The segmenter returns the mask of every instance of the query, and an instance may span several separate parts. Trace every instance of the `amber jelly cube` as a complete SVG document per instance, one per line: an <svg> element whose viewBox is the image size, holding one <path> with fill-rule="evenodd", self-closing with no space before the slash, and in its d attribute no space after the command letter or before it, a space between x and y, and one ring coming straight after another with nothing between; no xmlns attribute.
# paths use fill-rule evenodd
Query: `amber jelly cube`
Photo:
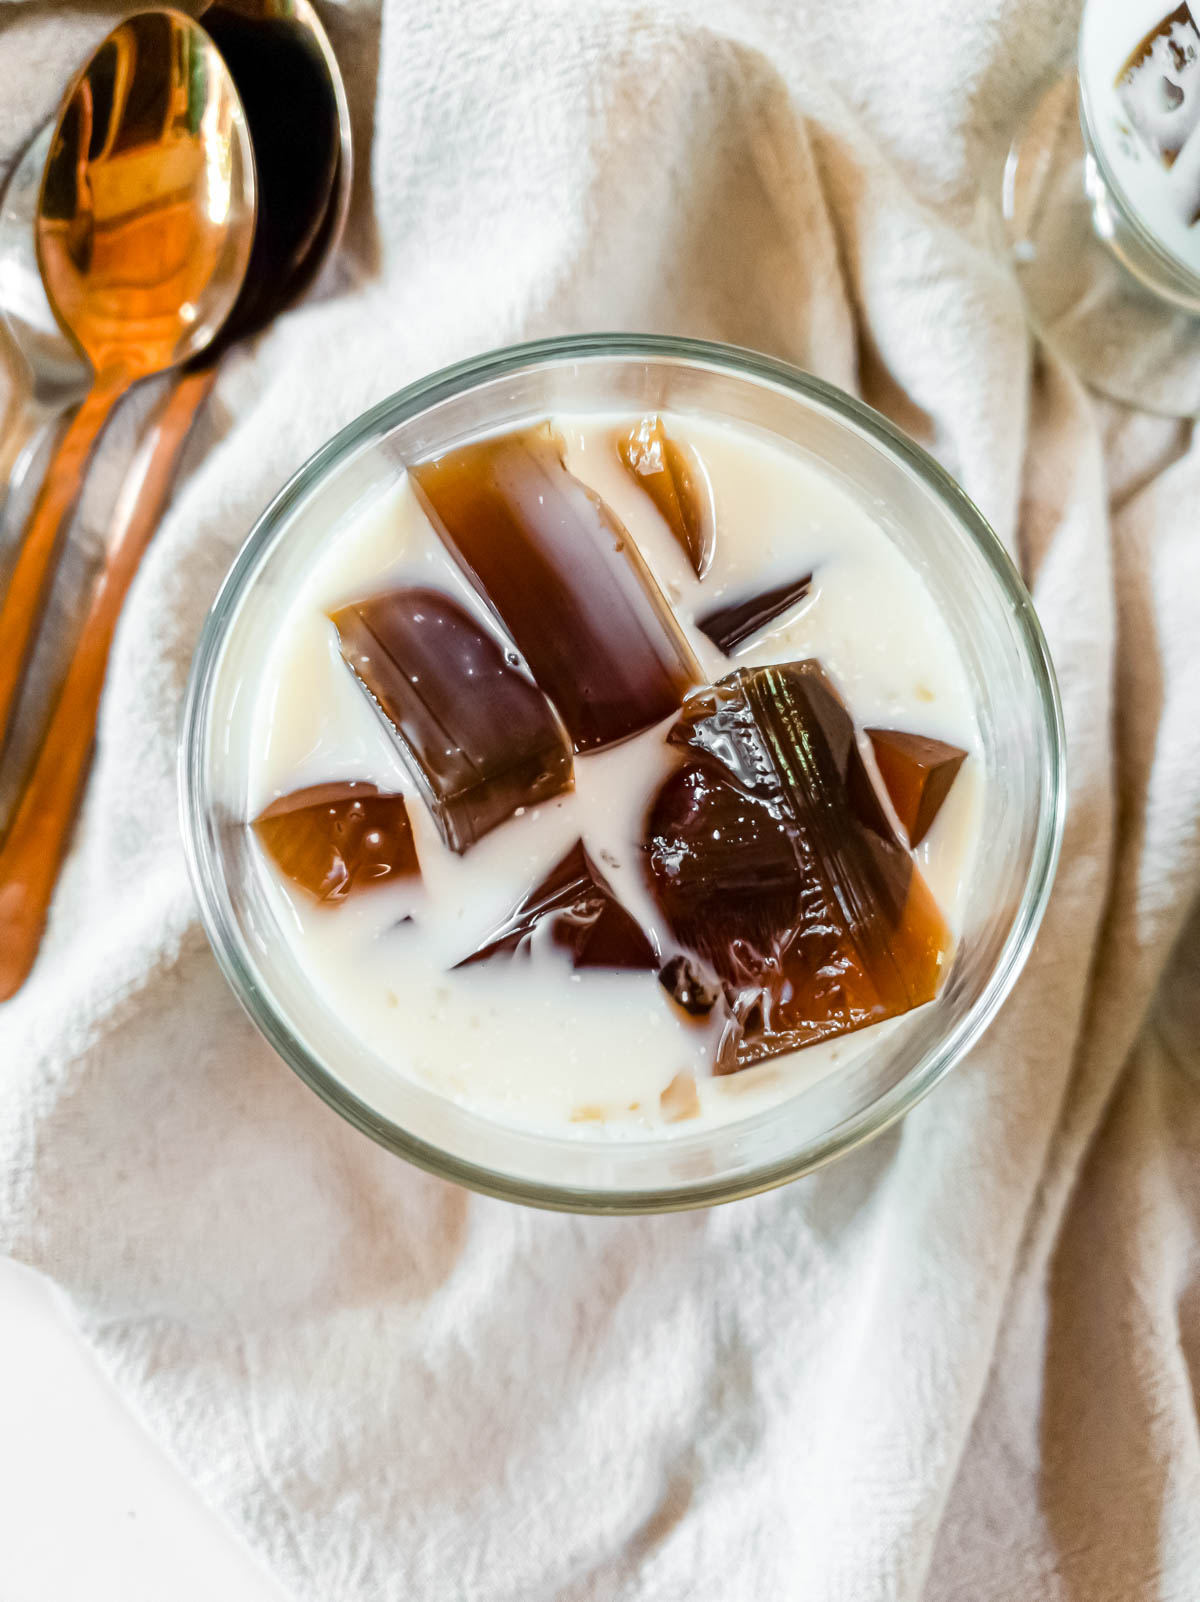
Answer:
<svg viewBox="0 0 1200 1602"><path fill-rule="evenodd" d="M867 732L882 779L912 846L919 846L935 820L967 755L965 750L933 738L901 731L869 728Z"/></svg>
<svg viewBox="0 0 1200 1602"><path fill-rule="evenodd" d="M710 568L715 554L715 514L707 481L694 452L667 437L660 417L648 417L617 438L617 452L626 470L651 499L687 557L697 578L703 580Z"/></svg>
<svg viewBox="0 0 1200 1602"><path fill-rule="evenodd" d="M320 901L340 902L353 893L400 878L419 877L420 870L404 795L380 793L373 784L349 780L308 787L275 800L258 816L253 825L263 845L282 873Z"/></svg>

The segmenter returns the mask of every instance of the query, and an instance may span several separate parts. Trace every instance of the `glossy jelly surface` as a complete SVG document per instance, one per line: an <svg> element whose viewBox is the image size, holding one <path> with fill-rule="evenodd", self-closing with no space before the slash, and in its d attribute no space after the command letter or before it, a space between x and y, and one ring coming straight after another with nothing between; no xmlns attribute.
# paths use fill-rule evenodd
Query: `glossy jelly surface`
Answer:
<svg viewBox="0 0 1200 1602"><path fill-rule="evenodd" d="M743 645L795 607L811 593L814 575L810 572L771 588L719 606L697 618L698 626L726 656L732 655Z"/></svg>
<svg viewBox="0 0 1200 1602"><path fill-rule="evenodd" d="M338 902L357 891L380 886L393 879L419 876L419 865L405 796L380 794L373 785L351 781L311 786L275 800L255 819L255 830L280 872L319 901Z"/></svg>
<svg viewBox="0 0 1200 1602"><path fill-rule="evenodd" d="M695 756L660 791L648 819L647 839L652 886L675 935L709 964L724 983L729 1022L718 1051L718 1070L724 1072L901 1014L936 995L951 943L949 931L910 854L891 829L867 774L852 718L819 661L810 660L739 671L688 703L671 739Z"/></svg>
<svg viewBox="0 0 1200 1602"><path fill-rule="evenodd" d="M513 911L503 925L476 951L456 966L462 967L499 957L530 956L536 943L543 942L568 954L573 968L657 969L659 957L650 939L616 897L580 840Z"/></svg>
<svg viewBox="0 0 1200 1602"><path fill-rule="evenodd" d="M538 685L555 703L579 752L598 749L637 734L673 712L701 674L679 625L633 540L608 506L566 468L560 436L548 424L480 442L411 468L412 482L435 527L522 652Z"/></svg>
<svg viewBox="0 0 1200 1602"><path fill-rule="evenodd" d="M405 587L340 608L333 616L342 654L398 743L450 849L461 853L516 812L568 789L573 781L572 750L553 708L533 683L507 658L499 641L448 594L427 587Z"/></svg>
<svg viewBox="0 0 1200 1602"><path fill-rule="evenodd" d="M690 562L696 577L702 580L710 570L715 556L716 522L708 480L697 455L667 435L660 416L642 418L634 427L617 435L617 451L628 473L650 498Z"/></svg>
<svg viewBox="0 0 1200 1602"><path fill-rule="evenodd" d="M919 845L932 827L967 755L965 749L922 735L899 730L868 729L868 734L884 785L912 846Z"/></svg>

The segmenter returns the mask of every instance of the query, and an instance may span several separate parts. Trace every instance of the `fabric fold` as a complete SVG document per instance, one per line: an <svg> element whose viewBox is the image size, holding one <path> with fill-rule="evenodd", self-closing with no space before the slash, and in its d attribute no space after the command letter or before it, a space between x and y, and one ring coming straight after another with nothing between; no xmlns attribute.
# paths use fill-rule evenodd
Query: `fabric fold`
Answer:
<svg viewBox="0 0 1200 1602"><path fill-rule="evenodd" d="M196 450L132 592L114 650L88 797L36 973L0 1016L0 1247L52 1275L131 1405L301 1602L790 1597L836 1602L1157 1602L1189 1596L1200 1569L1200 1465L1194 1417L1200 1346L1200 994L1196 910L1200 871L1200 543L1195 532L1200 455L1174 428L1101 407L1031 334L997 231L995 183L1012 130L1072 52L1075 20L1045 0L828 6L817 0L597 0L582 8L517 0L346 0L321 6L347 73L362 161L345 257L320 294L226 361ZM521 338L602 327L686 333L762 348L862 394L939 455L991 520L1030 581L1063 685L1071 801L1062 867L1037 948L1013 995L976 1051L896 1130L804 1182L709 1213L614 1221L538 1214L467 1194L404 1165L340 1122L272 1055L223 983L194 917L176 824L175 747L183 685L204 613L254 518L307 455L369 405L442 363ZM7 167L108 15L11 3L0 16L1 166ZM129 441L118 432L100 459L114 485ZM83 513L98 538L107 512L96 496Z"/></svg>

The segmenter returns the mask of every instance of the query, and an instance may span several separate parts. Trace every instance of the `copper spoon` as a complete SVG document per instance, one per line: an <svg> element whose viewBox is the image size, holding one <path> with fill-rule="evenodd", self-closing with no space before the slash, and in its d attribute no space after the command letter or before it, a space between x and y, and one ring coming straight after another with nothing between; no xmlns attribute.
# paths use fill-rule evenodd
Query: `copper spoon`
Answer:
<svg viewBox="0 0 1200 1602"><path fill-rule="evenodd" d="M339 241L349 204L352 170L351 132L345 88L330 42L309 0L217 0L203 11L201 21L220 49L242 100L254 150L258 188L258 213L249 267L238 301L212 343L185 365L182 378L165 404L133 468L113 539L149 538L161 516L192 423L212 389L220 359L233 344L258 333L304 294Z"/></svg>
<svg viewBox="0 0 1200 1602"><path fill-rule="evenodd" d="M124 598L166 501L187 433L212 384L218 359L231 341L257 331L307 289L340 237L348 204L351 175L350 127L344 88L328 42L307 0L226 2L205 13L205 24L219 41L244 99L258 166L259 220L245 288L220 335L201 357L190 363L141 449L116 509L114 530L60 697L0 856L0 1001L15 992L32 966L82 790L93 741L110 646ZM304 127L306 144L298 142L297 127Z"/></svg>
<svg viewBox="0 0 1200 1602"><path fill-rule="evenodd" d="M58 446L31 516L0 611L0 741L4 736L46 587L59 531L75 504L92 447L117 402L134 383L184 361L209 342L236 300L249 256L254 217L253 157L236 90L215 46L199 27L181 14L163 10L133 16L110 32L73 83L59 115L34 224L38 258L48 298L61 324L92 366L92 384Z"/></svg>
<svg viewBox="0 0 1200 1602"><path fill-rule="evenodd" d="M7 724L61 527L74 505L93 445L117 401L136 381L184 361L207 344L235 304L249 259L255 212L254 160L237 91L212 38L181 13L163 10L134 15L112 31L75 80L63 105L43 183L36 225L38 255L46 290L60 322L92 364L93 384L61 441L35 505L0 612L0 732ZM18 989L37 951L47 897L33 864L54 809L40 817L26 792L0 854L0 1000ZM91 654L81 640L80 662Z"/></svg>
<svg viewBox="0 0 1200 1602"><path fill-rule="evenodd" d="M156 420L129 474L112 533L112 544L148 540L161 517L189 431L215 380L219 361L232 344L258 333L306 292L339 242L348 209L352 178L352 150L349 112L344 85L330 42L309 0L218 0L202 13L203 24L220 48L242 99L254 149L258 184L258 213L249 268L237 303L212 343L185 365L183 375Z"/></svg>

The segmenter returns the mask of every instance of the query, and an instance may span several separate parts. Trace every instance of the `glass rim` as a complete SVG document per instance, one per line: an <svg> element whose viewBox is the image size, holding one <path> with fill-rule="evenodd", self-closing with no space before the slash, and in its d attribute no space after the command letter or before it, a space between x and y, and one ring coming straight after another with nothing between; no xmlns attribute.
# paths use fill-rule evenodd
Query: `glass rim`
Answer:
<svg viewBox="0 0 1200 1602"><path fill-rule="evenodd" d="M1138 245L1168 280L1174 279L1184 287L1175 290L1170 283L1149 284L1112 240L1102 240L1143 289L1157 295L1175 310L1194 315L1200 296L1200 278L1184 259L1162 242L1142 219L1119 178L1105 158L1100 140L1094 135L1096 116L1083 63L1083 39L1084 25L1081 20L1074 71L1078 94L1078 112L1085 152L1094 164L1108 199L1116 204L1120 219Z"/></svg>
<svg viewBox="0 0 1200 1602"><path fill-rule="evenodd" d="M1066 806L1065 731L1058 687L1046 640L1029 595L1011 558L978 508L941 464L873 408L796 366L742 347L680 337L615 332L563 336L503 347L434 371L373 406L337 433L296 471L259 516L233 561L202 626L185 693L178 756L179 807L185 857L206 935L224 977L255 1025L292 1071L348 1122L389 1150L431 1173L493 1197L553 1210L602 1214L634 1214L682 1210L742 1198L782 1185L849 1152L894 1124L930 1091L978 1040L1010 992L1029 954L1048 901L1060 853ZM664 358L771 382L832 413L903 463L942 501L985 560L1008 602L1036 682L1047 758L1040 775L1036 833L1022 893L997 960L979 996L956 1024L935 1042L908 1074L869 1106L789 1154L734 1177L629 1191L579 1188L521 1178L454 1156L383 1117L332 1075L291 1029L261 985L222 877L203 843L206 805L203 780L210 701L227 628L260 565L284 530L291 514L332 469L418 414L487 380L530 368L591 357Z"/></svg>

